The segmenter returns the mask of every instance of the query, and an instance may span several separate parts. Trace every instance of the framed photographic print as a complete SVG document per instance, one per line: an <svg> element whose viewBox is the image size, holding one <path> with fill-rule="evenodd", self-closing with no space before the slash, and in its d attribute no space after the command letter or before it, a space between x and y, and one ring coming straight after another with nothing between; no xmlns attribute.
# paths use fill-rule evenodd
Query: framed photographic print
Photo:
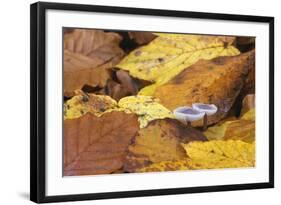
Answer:
<svg viewBox="0 0 281 205"><path fill-rule="evenodd" d="M31 200L38 203L49 202L116 198L221 191L266 188L274 188L274 17L268 17L164 10L39 2L31 5L31 187Z"/></svg>

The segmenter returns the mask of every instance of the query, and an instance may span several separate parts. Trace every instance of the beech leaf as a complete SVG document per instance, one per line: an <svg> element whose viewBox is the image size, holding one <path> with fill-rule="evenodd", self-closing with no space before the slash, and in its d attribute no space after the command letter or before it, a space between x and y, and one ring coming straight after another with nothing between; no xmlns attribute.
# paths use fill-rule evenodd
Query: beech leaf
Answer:
<svg viewBox="0 0 281 205"><path fill-rule="evenodd" d="M80 54L71 52L72 51L65 50L64 53L64 96L73 96L75 90L80 89L85 85L89 85L93 87L105 87L107 80L111 78L110 73L108 69L109 68L106 64L102 65L98 65L95 61L88 57Z"/></svg>
<svg viewBox="0 0 281 205"><path fill-rule="evenodd" d="M119 44L122 39L117 33L105 32L98 30L74 29L73 31L64 35L64 96L73 96L73 92L77 89L81 89L85 85L103 88L106 84L107 80L111 78L109 69L113 67L120 61L124 54L123 50L119 48Z"/></svg>
<svg viewBox="0 0 281 205"><path fill-rule="evenodd" d="M255 145L252 143L247 143L240 141L236 141L230 140L228 141L220 141L198 142L192 142L186 145L183 145L187 152L188 156L182 159L177 160L163 161L156 163L150 165L136 170L139 172L154 172L169 171L190 170L211 169L228 168L255 167Z"/></svg>
<svg viewBox="0 0 281 205"><path fill-rule="evenodd" d="M110 112L98 117L90 113L88 113L79 118L73 119L68 119L64 121L64 175L82 175L105 174L113 173L123 168L127 148L131 140L135 135L139 128L136 114L127 114L123 112Z"/></svg>
<svg viewBox="0 0 281 205"><path fill-rule="evenodd" d="M230 168L251 167L255 167L255 143L248 143L238 140L229 140L225 141L219 140L212 140L214 141L202 142L194 142L187 144L182 144L186 151L187 155L191 160L192 164L196 164L197 170L199 166L201 169L207 169Z"/></svg>
<svg viewBox="0 0 281 205"><path fill-rule="evenodd" d="M133 77L149 81L156 83L145 88L139 93L143 95L153 95L155 87L163 84L167 82L186 68L195 63L200 59L211 59L220 56L227 56L238 55L239 51L235 47L231 46L235 38L231 37L213 36L178 34L156 34L159 36L147 45L133 51L123 59L116 67L124 70L128 70Z"/></svg>
<svg viewBox="0 0 281 205"><path fill-rule="evenodd" d="M72 119L77 118L89 112L97 116L101 116L104 112L114 110L118 111L117 110L117 102L110 97L105 95L101 95L89 94L83 92L79 90L75 91L76 95L64 103L64 119Z"/></svg>
<svg viewBox="0 0 281 205"><path fill-rule="evenodd" d="M94 61L96 65L100 65L106 63L111 63L107 65L112 67L121 60L124 54L123 50L119 47L120 41L121 43L122 38L119 34L111 32L105 32L101 30L75 29L70 33L64 34L64 49L72 52L81 54L90 58Z"/></svg>
<svg viewBox="0 0 281 205"><path fill-rule="evenodd" d="M218 107L218 111L213 115L208 117L208 124L210 125L218 122L226 116L234 103L242 88L250 67L254 66L253 62L255 58L253 51L233 57L220 57L209 61L201 60L183 71L167 83L158 87L157 88L154 96L159 99L161 104L171 110L173 110L178 107L185 106L192 106L193 103L198 103L213 104ZM203 119L192 123L193 126L203 126Z"/></svg>
<svg viewBox="0 0 281 205"><path fill-rule="evenodd" d="M147 127L139 130L138 135L134 138L133 143L129 146L125 164L125 170L129 172L133 172L140 168L145 167L153 163L157 163L162 161L183 159L186 155L181 143L186 143L198 140L202 141L207 140L203 134L199 131L189 126L185 126L177 120L173 119L161 119L159 120L155 120L149 123Z"/></svg>
<svg viewBox="0 0 281 205"><path fill-rule="evenodd" d="M138 118L140 125L141 128L146 127L149 122L156 119L173 118L175 118L174 117L170 110L169 110L159 103L159 100L153 97L149 96L143 96L140 95L136 96L131 96L123 98L118 102L118 107L123 108L128 112L136 113L139 117Z"/></svg>

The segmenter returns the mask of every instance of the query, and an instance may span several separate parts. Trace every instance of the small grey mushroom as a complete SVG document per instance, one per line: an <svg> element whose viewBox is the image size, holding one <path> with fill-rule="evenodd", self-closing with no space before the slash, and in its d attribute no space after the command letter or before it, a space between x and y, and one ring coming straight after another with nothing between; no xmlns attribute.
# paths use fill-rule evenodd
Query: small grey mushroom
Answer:
<svg viewBox="0 0 281 205"><path fill-rule="evenodd" d="M198 111L199 112L204 113L203 126L203 130L205 131L207 129L208 119L207 120L208 116L214 115L217 112L218 108L213 104L196 103L192 104L192 106L193 109Z"/></svg>
<svg viewBox="0 0 281 205"><path fill-rule="evenodd" d="M200 119L202 119L205 114L206 113L200 112L196 110L191 107L185 106L181 106L183 107L179 107L174 110L173 113L175 115L176 119L187 125L191 125L191 122L196 121Z"/></svg>

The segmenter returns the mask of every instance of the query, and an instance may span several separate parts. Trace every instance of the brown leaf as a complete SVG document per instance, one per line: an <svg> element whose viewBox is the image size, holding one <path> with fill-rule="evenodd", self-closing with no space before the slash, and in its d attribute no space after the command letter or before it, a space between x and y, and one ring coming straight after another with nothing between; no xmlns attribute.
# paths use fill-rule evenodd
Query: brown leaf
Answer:
<svg viewBox="0 0 281 205"><path fill-rule="evenodd" d="M106 91L105 93L110 96L117 101L124 97L128 96L135 95L138 93L138 85L136 81L128 74L128 72L121 70L117 70L115 74L118 82L117 82L113 80L108 80L107 83L106 87Z"/></svg>
<svg viewBox="0 0 281 205"><path fill-rule="evenodd" d="M253 51L241 55L232 57L220 57L209 61L203 60L198 61L197 63L187 68L167 83L157 88L155 93L155 97L159 98L161 103L166 107L171 110L181 106L190 106L194 103L200 103L215 104L218 108L218 112L212 116L208 117L208 123L209 125L217 122L226 116L235 101L236 98L239 94L244 84L249 71L254 65L255 56ZM203 122L202 120L193 122L193 126L202 126Z"/></svg>
<svg viewBox="0 0 281 205"><path fill-rule="evenodd" d="M127 172L133 172L140 168L145 167L153 163L157 163L162 161L173 160L177 160L186 157L185 151L181 145L181 143L187 143L193 141L205 141L206 139L204 135L199 131L189 126L185 126L178 121L173 119L163 119L150 122L148 126L140 130L138 134L134 139L133 143L129 146L128 153L124 167Z"/></svg>
<svg viewBox="0 0 281 205"><path fill-rule="evenodd" d="M138 93L138 89L137 85L134 81L132 77L128 74L128 72L122 70L118 70L117 72L116 70L116 74L117 78L123 87L123 89L127 90L127 93L130 95L136 95Z"/></svg>
<svg viewBox="0 0 281 205"><path fill-rule="evenodd" d="M119 100L124 97L127 96L127 90L123 89L122 85L113 80L109 80L107 83L106 88L106 94L110 96L114 99L118 101Z"/></svg>
<svg viewBox="0 0 281 205"><path fill-rule="evenodd" d="M87 56L96 62L97 66L105 63L112 62L108 66L112 67L120 61L124 54L122 49L119 46L120 41L121 43L122 37L116 33L110 32L104 32L100 30L82 29L74 29L74 31L70 33L65 34L64 39L64 48L75 53L79 53Z"/></svg>
<svg viewBox="0 0 281 205"><path fill-rule="evenodd" d="M129 37L134 40L137 44L142 45L147 44L151 41L157 37L157 36L150 32L141 32L137 31L139 32L127 32L129 33Z"/></svg>
<svg viewBox="0 0 281 205"><path fill-rule="evenodd" d="M89 113L79 118L66 120L64 122L64 175L82 175L105 174L116 172L123 167L125 156L125 151L129 143L138 131L139 127L136 114L127 114L123 112L112 112L104 114L100 117L97 117Z"/></svg>
<svg viewBox="0 0 281 205"><path fill-rule="evenodd" d="M123 50L119 46L119 44L122 39L122 37L116 33L106 32L108 33L98 30L79 29L75 29L69 33L65 33L64 38L64 92L65 96L70 97L74 95L73 90L80 89L84 86L96 87L103 88L110 77L110 73L109 69L113 67L120 61L124 54Z"/></svg>
<svg viewBox="0 0 281 205"><path fill-rule="evenodd" d="M110 77L110 73L108 70L106 65L99 66L95 61L88 57L82 55L78 53L74 53L66 50L64 52L64 95L69 97L74 95L74 91L77 89L80 89L85 85L104 87L107 81Z"/></svg>

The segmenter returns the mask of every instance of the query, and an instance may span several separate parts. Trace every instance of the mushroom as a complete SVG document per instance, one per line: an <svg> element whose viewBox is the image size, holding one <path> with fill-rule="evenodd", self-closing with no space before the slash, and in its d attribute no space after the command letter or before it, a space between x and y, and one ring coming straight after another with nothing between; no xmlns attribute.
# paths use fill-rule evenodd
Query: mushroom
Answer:
<svg viewBox="0 0 281 205"><path fill-rule="evenodd" d="M214 104L208 104L198 103L194 103L193 105L192 103L192 108L197 111L203 113L204 113L203 126L203 127L204 132L207 128L208 121L207 116L210 116L216 113L218 109Z"/></svg>
<svg viewBox="0 0 281 205"><path fill-rule="evenodd" d="M179 107L174 110L173 112L176 118L177 119L183 123L189 125L191 125L191 122L196 121L200 119L202 119L205 114L204 112L200 112L196 110L191 107L185 106L181 107Z"/></svg>

